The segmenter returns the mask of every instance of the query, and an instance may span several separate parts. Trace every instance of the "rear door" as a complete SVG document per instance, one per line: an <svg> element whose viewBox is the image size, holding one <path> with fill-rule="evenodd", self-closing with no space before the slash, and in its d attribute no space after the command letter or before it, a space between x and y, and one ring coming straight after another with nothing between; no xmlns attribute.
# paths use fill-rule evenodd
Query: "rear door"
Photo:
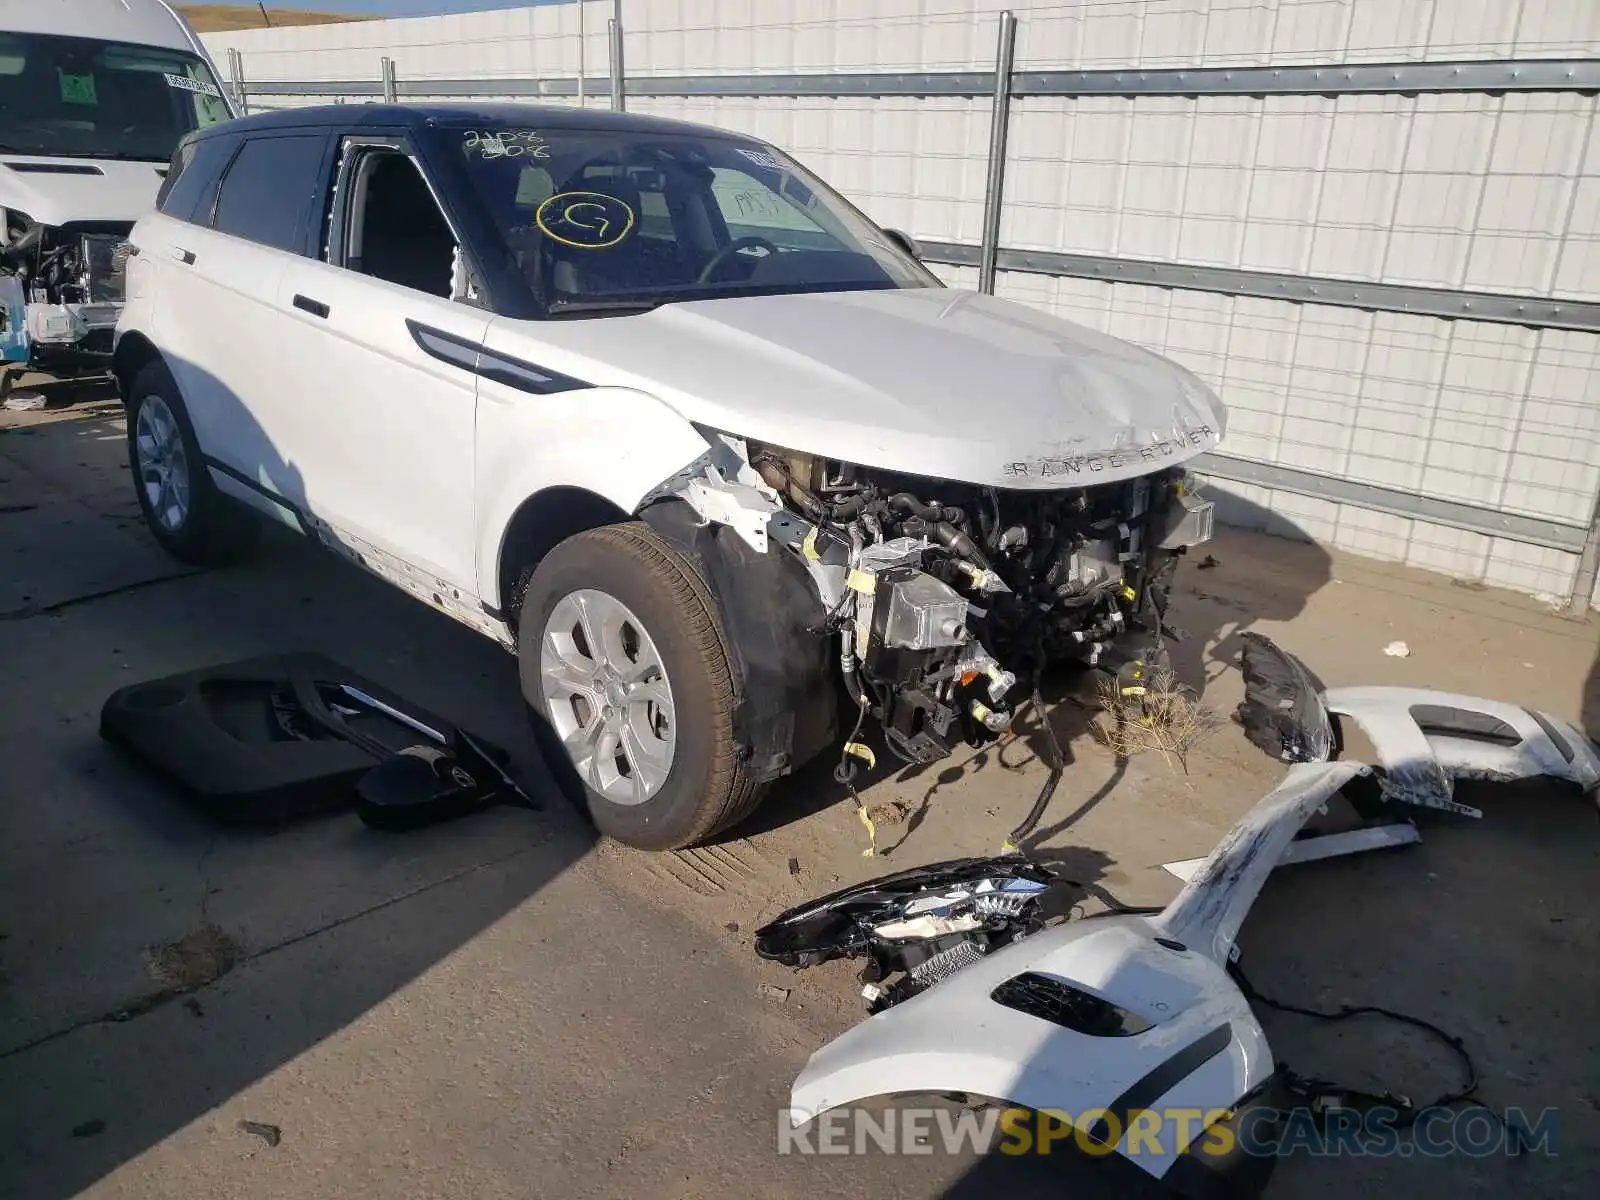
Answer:
<svg viewBox="0 0 1600 1200"><path fill-rule="evenodd" d="M312 190L324 160L329 135L321 131L275 132L246 138L215 139L228 144L208 151L211 139L201 140L195 162L186 165L164 199L164 215L142 227L140 254L156 259L160 300L155 337L177 381L214 478L227 491L258 503L264 491L299 505L305 490L293 449L298 434L284 402L277 292L284 267L303 250ZM217 153L232 150L214 181L209 174ZM210 165L189 186L185 177L208 161Z"/></svg>
<svg viewBox="0 0 1600 1200"><path fill-rule="evenodd" d="M394 582L446 609L476 597L473 485L477 357L491 314L466 299L466 267L457 235L405 136L365 133L341 137L328 170L332 176L320 256L295 260L277 280L277 302L283 321L276 349L287 409L294 413L292 445L310 509L329 535Z"/></svg>

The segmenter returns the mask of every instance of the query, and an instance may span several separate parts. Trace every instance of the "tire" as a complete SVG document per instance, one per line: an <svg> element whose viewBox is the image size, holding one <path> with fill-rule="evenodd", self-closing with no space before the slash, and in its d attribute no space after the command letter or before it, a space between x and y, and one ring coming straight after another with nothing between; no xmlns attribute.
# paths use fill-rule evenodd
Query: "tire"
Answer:
<svg viewBox="0 0 1600 1200"><path fill-rule="evenodd" d="M583 803L597 828L621 842L644 850L680 849L703 841L750 813L764 790L746 773L734 735L735 676L715 601L699 569L640 521L588 530L559 543L529 576L519 604L519 660L522 688L547 758L570 797ZM601 642L597 656L589 634Z"/></svg>
<svg viewBox="0 0 1600 1200"><path fill-rule="evenodd" d="M128 454L135 489L147 527L164 550L178 560L194 565L214 565L236 560L249 552L259 534L259 524L215 488L176 385L165 364L158 361L146 365L136 376L127 406Z"/></svg>

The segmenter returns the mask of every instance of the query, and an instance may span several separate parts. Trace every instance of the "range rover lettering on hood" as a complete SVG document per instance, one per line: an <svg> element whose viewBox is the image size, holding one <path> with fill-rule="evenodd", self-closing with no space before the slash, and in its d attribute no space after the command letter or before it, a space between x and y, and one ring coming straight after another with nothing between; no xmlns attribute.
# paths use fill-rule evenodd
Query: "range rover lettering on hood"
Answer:
<svg viewBox="0 0 1600 1200"><path fill-rule="evenodd" d="M1077 454L1055 457L1042 457L1003 463L999 474L1007 480L1050 479L1061 485L1069 484L1074 476L1094 476L1135 466L1142 472L1167 462L1178 462L1218 441L1218 433L1208 425L1181 427L1170 437L1136 446L1098 453Z"/></svg>

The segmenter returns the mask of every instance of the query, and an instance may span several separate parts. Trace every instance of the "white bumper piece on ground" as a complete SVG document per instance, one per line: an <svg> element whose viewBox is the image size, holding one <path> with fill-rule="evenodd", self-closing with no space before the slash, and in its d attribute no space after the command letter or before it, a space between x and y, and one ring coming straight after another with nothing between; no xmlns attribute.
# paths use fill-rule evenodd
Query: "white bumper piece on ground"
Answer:
<svg viewBox="0 0 1600 1200"><path fill-rule="evenodd" d="M1386 799L1478 817L1481 811L1453 800L1453 785L1456 778L1506 782L1536 777L1550 777L1571 781L1591 795L1600 789L1600 756L1587 736L1570 723L1548 715L1493 700L1401 687L1363 686L1330 689L1321 696L1327 711L1355 722L1372 743L1380 766L1379 785Z"/></svg>
<svg viewBox="0 0 1600 1200"><path fill-rule="evenodd" d="M1370 770L1360 763L1301 763L1224 838L1171 905L1156 916L1108 915L1051 927L984 958L933 988L863 1022L814 1054L792 1087L791 1120L798 1126L827 1110L876 1096L959 1092L1039 1110L1077 1115L1101 1109L1117 1119L1092 1122L1087 1135L1105 1143L1116 1130L1118 1151L1154 1177L1164 1178L1203 1129L1183 1143L1163 1135L1158 1153L1129 1153L1128 1120L1144 1109L1227 1109L1266 1086L1275 1068L1264 1034L1226 967L1238 931L1266 879L1310 815L1324 805L1347 781Z"/></svg>

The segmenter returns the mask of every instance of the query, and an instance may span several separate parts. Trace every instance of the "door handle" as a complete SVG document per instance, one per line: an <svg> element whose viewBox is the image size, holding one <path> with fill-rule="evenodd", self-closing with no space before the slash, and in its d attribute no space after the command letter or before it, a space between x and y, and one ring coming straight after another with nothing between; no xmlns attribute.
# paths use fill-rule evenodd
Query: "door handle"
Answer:
<svg viewBox="0 0 1600 1200"><path fill-rule="evenodd" d="M293 303L295 307L320 318L328 318L331 309L327 304L300 294L294 294Z"/></svg>
<svg viewBox="0 0 1600 1200"><path fill-rule="evenodd" d="M196 255L191 251L174 245L171 249L171 255L175 260L184 265L192 265L196 260Z"/></svg>

